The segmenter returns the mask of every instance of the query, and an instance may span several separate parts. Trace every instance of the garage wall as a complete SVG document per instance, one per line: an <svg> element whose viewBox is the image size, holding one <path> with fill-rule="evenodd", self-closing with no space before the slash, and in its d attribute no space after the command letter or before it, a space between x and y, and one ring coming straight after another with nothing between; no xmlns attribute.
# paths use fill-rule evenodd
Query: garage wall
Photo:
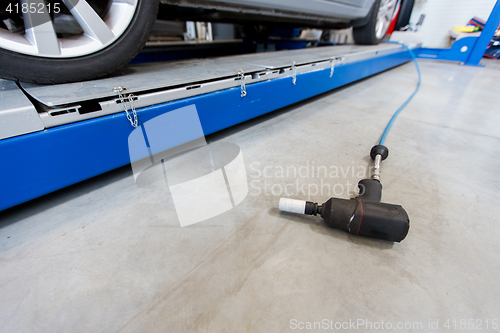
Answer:
<svg viewBox="0 0 500 333"><path fill-rule="evenodd" d="M446 48L450 46L450 40L448 36L448 31L459 25L465 25L472 17L476 16L484 20L487 20L496 0L416 0L413 12L411 18L411 23L417 23L421 13L426 15L423 26L419 30L424 36L423 47L429 47Z"/></svg>

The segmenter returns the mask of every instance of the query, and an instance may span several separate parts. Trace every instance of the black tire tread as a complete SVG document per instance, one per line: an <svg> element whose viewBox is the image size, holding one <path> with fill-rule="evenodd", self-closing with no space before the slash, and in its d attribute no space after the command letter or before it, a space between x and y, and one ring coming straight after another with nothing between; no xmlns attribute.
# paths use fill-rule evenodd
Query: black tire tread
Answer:
<svg viewBox="0 0 500 333"><path fill-rule="evenodd" d="M401 9L398 16L395 27L396 32L397 31L403 27L405 27L409 23L411 15L414 5L414 0L403 0L401 4Z"/></svg>
<svg viewBox="0 0 500 333"><path fill-rule="evenodd" d="M378 9L380 5L380 0L376 0L373 4L368 15L369 15L369 19L367 24L361 27L353 28L353 36L356 44L363 45L374 45L378 44L382 41L376 37L375 30L375 26L377 17Z"/></svg>

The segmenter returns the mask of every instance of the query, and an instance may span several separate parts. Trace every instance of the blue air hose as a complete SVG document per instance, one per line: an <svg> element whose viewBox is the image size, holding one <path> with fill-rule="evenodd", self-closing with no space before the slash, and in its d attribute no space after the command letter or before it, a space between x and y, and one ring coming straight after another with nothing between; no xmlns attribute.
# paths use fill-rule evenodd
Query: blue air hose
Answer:
<svg viewBox="0 0 500 333"><path fill-rule="evenodd" d="M412 94L398 109L393 115L386 127L382 135L380 140L379 145L383 145L387 135L393 124L396 118L399 114L408 104L418 92L421 85L421 72L419 67L418 62L414 53L408 46L402 43L393 41L384 41L384 43L392 43L402 45L408 51L414 62L418 73L418 82L417 86L415 90Z"/></svg>

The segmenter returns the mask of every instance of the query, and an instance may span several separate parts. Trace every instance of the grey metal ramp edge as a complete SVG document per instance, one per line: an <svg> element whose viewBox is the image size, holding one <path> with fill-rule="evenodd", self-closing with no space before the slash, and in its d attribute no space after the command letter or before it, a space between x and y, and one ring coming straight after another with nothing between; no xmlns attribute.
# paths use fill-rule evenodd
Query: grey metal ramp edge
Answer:
<svg viewBox="0 0 500 333"><path fill-rule="evenodd" d="M0 108L0 140L25 134L38 131L43 130L44 126L34 106L19 88L15 82L0 79L0 100L2 104Z"/></svg>
<svg viewBox="0 0 500 333"><path fill-rule="evenodd" d="M114 97L113 88L117 86L127 87L128 93L135 93L190 84L204 81L235 77L238 70L242 70L246 73L254 73L266 68L278 68L290 66L293 60L299 65L328 59L337 56L357 54L361 57L365 52L367 57L376 52L393 51L398 50L401 46L390 44L381 44L376 46L365 46L351 45L324 47L307 49L232 56L209 59L202 59L172 62L153 63L128 66L121 70L119 75L97 80L57 85L41 85L22 83L23 88L35 99L50 107L56 107L80 102L84 100L93 100ZM353 57L346 61L356 61Z"/></svg>
<svg viewBox="0 0 500 333"><path fill-rule="evenodd" d="M378 57L393 53L402 51L402 47L395 47L379 49L365 49L361 52L355 52L327 58L327 60L320 60L313 62L302 59L305 64L299 65L293 65L289 63L283 68L274 68L278 64L271 59L264 65L259 65L260 70L253 73L244 73L245 86L258 82L280 78L284 78L303 73L311 72L369 58ZM201 83L191 82L184 86L134 94L134 100L133 104L136 109L199 95L231 88L241 86L240 75L235 75L234 77L218 79ZM99 117L115 113L123 112L123 105L116 94L112 99L106 99L98 102L100 106L98 110L90 112L80 112L80 105L71 105L67 107L48 111L40 114L41 119L47 128ZM307 60L325 58L320 53L319 57L310 58ZM127 88L127 94L131 91Z"/></svg>

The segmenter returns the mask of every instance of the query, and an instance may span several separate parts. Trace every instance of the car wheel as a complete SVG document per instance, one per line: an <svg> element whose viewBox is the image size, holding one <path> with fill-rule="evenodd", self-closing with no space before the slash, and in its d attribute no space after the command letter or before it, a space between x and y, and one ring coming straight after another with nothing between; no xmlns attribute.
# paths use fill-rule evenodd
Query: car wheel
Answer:
<svg viewBox="0 0 500 333"><path fill-rule="evenodd" d="M414 0L404 0L403 2L402 0L401 8L396 22L395 29L397 31L404 27L408 25L410 20L412 11L414 6Z"/></svg>
<svg viewBox="0 0 500 333"><path fill-rule="evenodd" d="M158 7L158 0L22 0L10 2L10 7L0 9L0 78L18 81L40 83L60 83L92 79L112 73L126 64L141 50L147 40L156 18Z"/></svg>
<svg viewBox="0 0 500 333"><path fill-rule="evenodd" d="M368 16L368 23L363 26L354 28L353 33L356 44L369 45L379 44L387 32L390 25L397 6L397 0L376 0L373 4Z"/></svg>

